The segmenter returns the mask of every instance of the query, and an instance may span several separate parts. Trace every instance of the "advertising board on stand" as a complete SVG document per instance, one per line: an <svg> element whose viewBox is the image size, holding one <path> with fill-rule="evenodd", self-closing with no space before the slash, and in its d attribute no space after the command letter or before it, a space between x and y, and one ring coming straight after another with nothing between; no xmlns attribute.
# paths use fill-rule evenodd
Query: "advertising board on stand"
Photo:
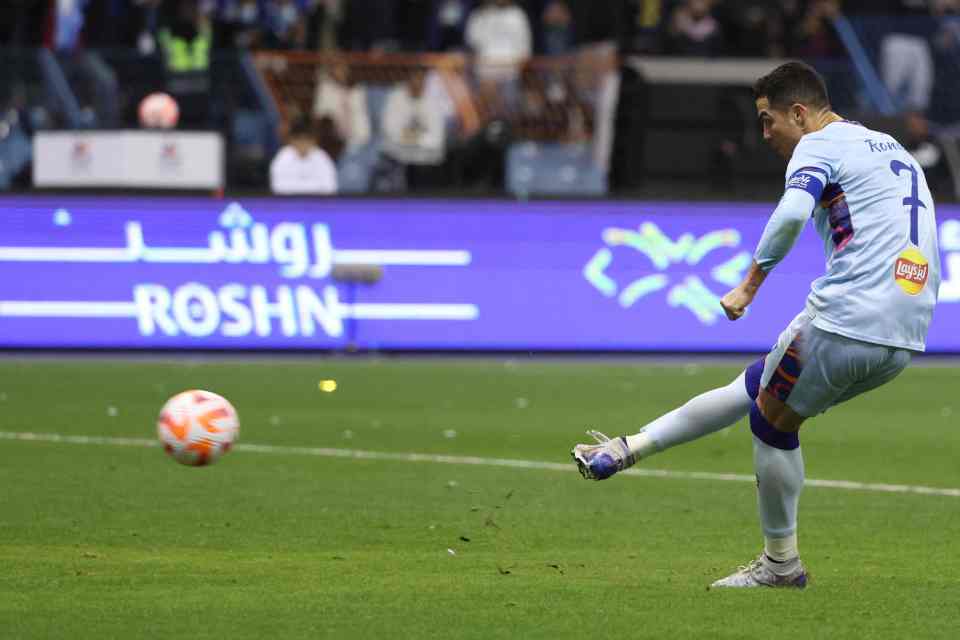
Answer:
<svg viewBox="0 0 960 640"><path fill-rule="evenodd" d="M646 202L546 202L374 200L145 198L44 197L0 198L0 348L254 349L343 349L624 351L765 351L803 305L811 282L824 272L823 248L813 229L806 229L787 259L772 273L746 316L735 324L725 320L718 299L742 278L772 207L763 204ZM938 209L943 284L928 342L930 352L960 352L960 207ZM375 282L357 282L336 277L343 266L375 266L383 275Z"/></svg>
<svg viewBox="0 0 960 640"><path fill-rule="evenodd" d="M224 142L220 133L213 132L167 131L40 131L34 137L33 183L38 188L135 188L215 190L224 187Z"/></svg>

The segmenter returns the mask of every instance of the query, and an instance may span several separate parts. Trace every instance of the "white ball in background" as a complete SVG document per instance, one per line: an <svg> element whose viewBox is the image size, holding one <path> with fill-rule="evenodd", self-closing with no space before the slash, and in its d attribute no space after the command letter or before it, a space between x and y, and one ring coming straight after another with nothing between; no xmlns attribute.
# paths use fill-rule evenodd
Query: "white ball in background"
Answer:
<svg viewBox="0 0 960 640"><path fill-rule="evenodd" d="M168 94L160 92L156 92L147 96L141 101L138 111L140 124L146 128L170 129L175 127L179 119L179 108L175 99Z"/></svg>

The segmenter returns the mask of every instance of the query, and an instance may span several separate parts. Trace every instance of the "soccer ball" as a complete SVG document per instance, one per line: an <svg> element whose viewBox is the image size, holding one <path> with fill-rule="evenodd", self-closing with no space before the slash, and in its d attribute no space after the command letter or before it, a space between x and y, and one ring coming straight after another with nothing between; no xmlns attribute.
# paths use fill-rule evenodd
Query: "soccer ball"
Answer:
<svg viewBox="0 0 960 640"><path fill-rule="evenodd" d="M179 118L179 108L177 103L170 95L160 92L155 92L145 97L140 103L138 111L139 119L142 126L148 128L154 128L169 129L175 127Z"/></svg>
<svg viewBox="0 0 960 640"><path fill-rule="evenodd" d="M229 450L238 436L239 422L236 410L225 398L211 392L200 390L188 390L171 397L160 411L157 424L158 436L166 452L182 465L201 466L211 464Z"/></svg>

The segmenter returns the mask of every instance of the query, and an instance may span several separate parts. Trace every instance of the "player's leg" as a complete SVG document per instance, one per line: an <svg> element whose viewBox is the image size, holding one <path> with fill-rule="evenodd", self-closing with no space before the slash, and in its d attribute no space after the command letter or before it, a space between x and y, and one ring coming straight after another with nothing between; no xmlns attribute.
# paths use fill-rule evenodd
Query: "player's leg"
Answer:
<svg viewBox="0 0 960 640"><path fill-rule="evenodd" d="M598 432L588 431L600 444L579 444L574 447L571 454L585 478L599 480L607 478L642 459L671 447L694 440L734 424L749 413L753 400L748 390L752 381L755 388L759 380L759 363L742 373L728 385L708 391L693 398L683 405L649 423L636 434L610 439Z"/></svg>
<svg viewBox="0 0 960 640"><path fill-rule="evenodd" d="M909 363L910 355L908 351L858 341L810 327L804 329L773 371L764 371L755 407L751 411L751 429L754 435L754 460L758 483L758 505L765 542L763 554L748 567L716 582L713 586L805 586L807 576L799 557L797 545L797 509L804 478L803 460L797 432L805 419L895 378ZM790 354L800 355L795 363Z"/></svg>
<svg viewBox="0 0 960 640"><path fill-rule="evenodd" d="M798 431L803 420L823 412L829 408L892 381L910 362L910 351L858 341L812 328L803 337L808 344L803 357L807 360L793 390L779 396L771 390L761 389L756 409L751 411L751 428L754 434L754 459L758 482L758 498L767 558L783 565L776 568L788 572L792 569L792 558L799 558L796 541L797 508L804 477L803 460L799 444Z"/></svg>
<svg viewBox="0 0 960 640"><path fill-rule="evenodd" d="M775 348L762 362L763 367L756 390L750 389L755 401L750 411L750 424L753 435L753 455L758 491L758 507L764 538L764 552L754 562L731 575L714 583L713 587L805 586L807 576L800 561L797 540L797 514L800 494L804 483L804 463L799 443L798 430L807 416L794 409L787 401L803 393L796 390L800 386L805 392L809 386L805 379L817 376L803 372L808 368L816 372L818 363L814 362L810 336L812 317L801 313L781 335ZM842 389L826 389L826 398L821 391L821 385L816 385L817 402L830 403L841 393Z"/></svg>
<svg viewBox="0 0 960 640"><path fill-rule="evenodd" d="M692 399L682 406L664 415L643 427L638 434L611 439L598 432L588 431L600 444L577 444L570 453L586 479L600 480L605 479L651 455L677 445L694 440L734 424L749 413L759 392L761 375L765 369L765 362L779 361L800 329L809 324L810 316L802 311L780 336L776 345L769 355L750 366L729 385L709 391Z"/></svg>

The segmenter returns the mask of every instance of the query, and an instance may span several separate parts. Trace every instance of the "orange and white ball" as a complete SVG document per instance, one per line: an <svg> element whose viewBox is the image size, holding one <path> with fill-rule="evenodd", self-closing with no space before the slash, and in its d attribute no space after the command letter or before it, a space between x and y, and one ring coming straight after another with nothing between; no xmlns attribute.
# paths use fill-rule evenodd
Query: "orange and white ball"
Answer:
<svg viewBox="0 0 960 640"><path fill-rule="evenodd" d="M229 451L239 434L239 422L237 413L233 406L222 396L203 390L188 390L180 393L169 399L160 412L157 424L158 436L166 452L183 465L200 466L211 464Z"/></svg>
<svg viewBox="0 0 960 640"><path fill-rule="evenodd" d="M161 92L155 92L145 97L139 104L138 114L141 125L146 128L170 129L175 127L179 119L179 107L175 99L168 94Z"/></svg>

